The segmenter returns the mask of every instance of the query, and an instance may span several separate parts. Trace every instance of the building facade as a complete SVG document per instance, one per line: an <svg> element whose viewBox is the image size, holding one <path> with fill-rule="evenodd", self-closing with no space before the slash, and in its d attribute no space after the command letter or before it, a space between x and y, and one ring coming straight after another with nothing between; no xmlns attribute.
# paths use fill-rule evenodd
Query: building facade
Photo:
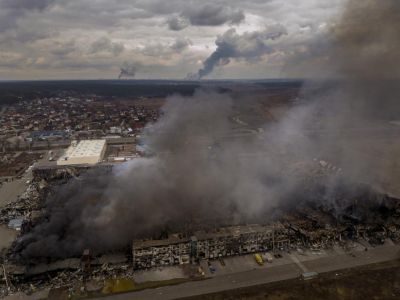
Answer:
<svg viewBox="0 0 400 300"><path fill-rule="evenodd" d="M276 226L247 225L241 226L224 227L212 232L198 231L190 238L179 238L177 234L168 239L160 240L156 240L134 241L132 251L134 268L139 269L170 265L184 264L190 262L194 263L202 259L216 259L220 257L224 257L238 255L242 255L259 252L263 252L286 248L290 247L290 238L287 231L281 226Z"/></svg>

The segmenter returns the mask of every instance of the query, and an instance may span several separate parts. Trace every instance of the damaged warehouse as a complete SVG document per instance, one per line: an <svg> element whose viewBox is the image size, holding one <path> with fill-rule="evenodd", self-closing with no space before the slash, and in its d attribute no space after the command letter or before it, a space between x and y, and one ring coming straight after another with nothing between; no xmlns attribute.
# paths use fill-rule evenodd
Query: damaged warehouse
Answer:
<svg viewBox="0 0 400 300"><path fill-rule="evenodd" d="M216 1L128 1L98 1L0 0L1 29L0 102L0 298L21 292L27 295L48 290L48 299L80 299L103 296L116 292L135 291L138 299L208 298L203 295L235 288L232 294L281 280L288 289L308 290L303 280L311 279L311 287L324 299L338 298L323 295L318 285L331 278L338 297L376 298L360 288L378 281L375 275L358 287L348 274L359 276L357 267L378 269L377 264L388 263L396 275L392 289L377 288L400 300L398 273L400 259L400 0L338 0L322 5L317 1ZM284 293L274 298L301 299ZM355 297L355 290L363 290L365 297ZM275 297L264 291L257 298ZM111 80L117 68L119 80Z"/></svg>
<svg viewBox="0 0 400 300"><path fill-rule="evenodd" d="M9 281L28 291L33 289L29 286L58 288L67 282L68 287L76 286L83 281L93 279L103 281L107 278L121 276L134 277L140 270L176 265L197 266L203 262L226 257L239 258L247 254L269 252L278 255L299 249L309 250L330 249L334 247L346 247L350 242L364 240L376 246L388 239L398 242L400 235L400 202L346 177L345 170L338 172L321 161L299 157L292 158L288 153L265 147L258 137L246 142L246 147L262 149L261 159L243 155L239 146L230 140L215 144L220 135L204 138L209 132L225 132L227 117L213 116L214 124L197 140L191 137L192 131L202 127L196 124L185 132L176 128L185 128L187 119L177 125L162 119L160 127L169 130L170 134L155 134L145 139L157 155L137 158L124 164L114 165L106 163L95 165L59 165L33 168L34 177L25 196L15 205L7 206L1 210L1 222L7 224L14 219L24 218L24 225L17 240L2 261ZM196 110L185 112L190 120L204 121ZM176 107L185 107L181 102L194 100L173 99L173 107L168 108L174 114ZM213 114L214 104L206 109L207 114ZM225 104L219 109L226 109Z"/></svg>
<svg viewBox="0 0 400 300"><path fill-rule="evenodd" d="M364 240L372 245L382 245L388 238L396 243L400 241L400 202L396 199L387 197L385 202L375 206L368 207L364 212L370 214L368 219L350 220L345 214L337 217L320 208L316 208L310 203L303 203L293 212L288 212L280 217L280 221L269 225L248 225L225 227L207 231L196 231L192 236L183 238L184 234L173 234L168 239L154 240L135 240L132 245L133 269L140 269L198 262L202 260L216 259L230 256L269 252L277 253L281 251L287 251L299 249L310 249L315 250L330 249L337 245L344 247L350 242Z"/></svg>
<svg viewBox="0 0 400 300"><path fill-rule="evenodd" d="M220 228L213 232L199 231L195 232L190 238L179 238L180 234L175 234L168 239L160 240L134 241L132 249L133 264L135 269L181 264L192 262L197 262L202 259L215 259L223 257L275 250L275 246L280 249L288 249L290 246L290 237L282 235L281 229L275 230L273 226L247 225L245 226L236 226Z"/></svg>

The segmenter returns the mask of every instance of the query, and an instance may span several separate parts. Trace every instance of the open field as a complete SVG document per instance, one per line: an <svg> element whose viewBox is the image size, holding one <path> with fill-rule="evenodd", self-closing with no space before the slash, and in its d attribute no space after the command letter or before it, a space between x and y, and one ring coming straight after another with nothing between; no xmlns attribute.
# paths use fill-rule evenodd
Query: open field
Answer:
<svg viewBox="0 0 400 300"><path fill-rule="evenodd" d="M338 272L332 272L320 275L319 278L307 281L295 279L274 283L243 288L212 294L183 298L189 300L213 300L240 299L257 300L266 299L273 300L298 299L298 300L337 299L399 299L400 295L400 260L369 265L352 269L345 269Z"/></svg>

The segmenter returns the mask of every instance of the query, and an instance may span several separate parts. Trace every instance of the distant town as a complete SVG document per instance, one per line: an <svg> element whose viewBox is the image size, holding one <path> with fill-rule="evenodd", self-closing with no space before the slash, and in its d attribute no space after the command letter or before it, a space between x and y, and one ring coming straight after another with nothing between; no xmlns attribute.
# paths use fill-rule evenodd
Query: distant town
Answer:
<svg viewBox="0 0 400 300"><path fill-rule="evenodd" d="M116 160L125 160L139 154L135 146L136 139L146 124L157 121L160 114L159 106L156 101L146 101L142 98L137 101L97 99L93 97L74 97L61 95L57 97L41 98L30 100L21 100L11 105L3 106L0 112L0 151L2 155L0 163L0 182L10 180L14 177L20 176L34 161L43 158L47 153L47 161L52 162L58 159L56 150L68 148L73 140L96 139L103 139L109 141L113 146L109 148L108 154L113 157L120 156L117 150L119 143L124 145L125 156Z"/></svg>

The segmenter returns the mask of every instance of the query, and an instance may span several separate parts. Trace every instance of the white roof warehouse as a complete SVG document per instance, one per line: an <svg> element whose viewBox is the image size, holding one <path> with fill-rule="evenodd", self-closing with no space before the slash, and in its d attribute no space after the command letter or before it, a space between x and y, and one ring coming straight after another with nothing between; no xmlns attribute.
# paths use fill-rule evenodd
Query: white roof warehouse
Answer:
<svg viewBox="0 0 400 300"><path fill-rule="evenodd" d="M96 164L100 162L103 158L106 148L106 140L98 139L100 140L91 140L73 141L70 147L65 151L64 155L59 158L56 165L68 165L91 164Z"/></svg>

